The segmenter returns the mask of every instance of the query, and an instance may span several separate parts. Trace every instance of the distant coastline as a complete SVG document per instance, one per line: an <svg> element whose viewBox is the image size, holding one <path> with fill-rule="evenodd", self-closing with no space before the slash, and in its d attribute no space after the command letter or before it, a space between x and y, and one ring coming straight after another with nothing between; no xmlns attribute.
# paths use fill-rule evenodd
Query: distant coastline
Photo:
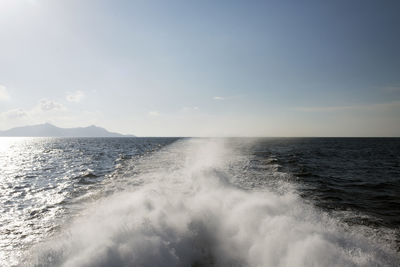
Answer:
<svg viewBox="0 0 400 267"><path fill-rule="evenodd" d="M0 131L0 137L135 137L135 135L126 135L109 131L104 128L100 127L94 125L86 127L64 128L58 127L49 123L33 125L12 128L4 131Z"/></svg>

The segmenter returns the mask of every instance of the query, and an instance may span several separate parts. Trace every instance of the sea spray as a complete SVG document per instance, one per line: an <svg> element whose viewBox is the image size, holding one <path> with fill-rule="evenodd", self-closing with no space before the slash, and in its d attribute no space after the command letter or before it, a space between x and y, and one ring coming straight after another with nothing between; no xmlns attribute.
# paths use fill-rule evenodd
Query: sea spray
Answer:
<svg viewBox="0 0 400 267"><path fill-rule="evenodd" d="M90 204L81 216L63 229L60 235L32 249L24 264L30 266L396 266L399 260L389 249L357 232L350 232L339 227L337 220L317 210L309 204L305 204L294 190L285 190L279 193L266 187L249 190L242 187L232 175L231 168L241 168L246 161L246 157L223 140L215 139L191 139L178 142L150 156L138 163L137 169L142 169L138 176L131 179L139 179L143 182ZM238 180L246 180L245 176Z"/></svg>

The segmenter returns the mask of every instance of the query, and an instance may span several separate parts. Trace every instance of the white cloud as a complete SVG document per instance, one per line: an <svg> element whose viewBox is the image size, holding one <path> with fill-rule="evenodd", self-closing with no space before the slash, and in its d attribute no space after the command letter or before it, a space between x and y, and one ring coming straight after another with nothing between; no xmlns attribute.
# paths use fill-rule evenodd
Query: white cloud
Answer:
<svg viewBox="0 0 400 267"><path fill-rule="evenodd" d="M39 101L39 106L41 110L47 112L47 111L60 110L65 110L65 107L60 103L47 99L43 99Z"/></svg>
<svg viewBox="0 0 400 267"><path fill-rule="evenodd" d="M15 109L9 110L8 111L1 113L1 115L8 119L16 119L23 118L28 116L28 113L24 110L20 108Z"/></svg>
<svg viewBox="0 0 400 267"><path fill-rule="evenodd" d="M10 96L9 95L6 87L2 85L0 85L0 101L6 101L10 100Z"/></svg>
<svg viewBox="0 0 400 267"><path fill-rule="evenodd" d="M380 88L384 91L387 92L400 92L400 84L395 84L388 86Z"/></svg>
<svg viewBox="0 0 400 267"><path fill-rule="evenodd" d="M36 105L29 109L17 108L13 109L0 113L0 117L4 120L7 120L8 123L12 124L17 121L24 122L36 122L36 121L40 122L46 119L63 114L67 110L64 105L55 101L48 99L42 99Z"/></svg>
<svg viewBox="0 0 400 267"><path fill-rule="evenodd" d="M157 111L151 111L147 114L150 116L151 116L155 117L160 115L161 114Z"/></svg>
<svg viewBox="0 0 400 267"><path fill-rule="evenodd" d="M195 106L191 107L183 107L182 110L184 112L195 111L199 110L199 107Z"/></svg>
<svg viewBox="0 0 400 267"><path fill-rule="evenodd" d="M0 113L0 125L2 129L6 129L18 126L37 124L48 122L53 123L57 125L64 125L66 122L73 121L75 124L83 120L83 117L88 117L80 111L71 114L71 111L67 109L64 105L60 103L50 99L42 99L35 105L29 108L17 108L13 109Z"/></svg>
<svg viewBox="0 0 400 267"><path fill-rule="evenodd" d="M232 100L242 98L246 95L240 94L236 94L238 95L234 95L218 96L214 96L212 99L216 101Z"/></svg>
<svg viewBox="0 0 400 267"><path fill-rule="evenodd" d="M369 110L385 109L390 108L400 108L400 101L394 101L392 102L382 103L366 104L362 105L342 106L323 106L303 107L299 107L295 108L296 110L304 112L334 112L352 110L364 110L362 111Z"/></svg>
<svg viewBox="0 0 400 267"><path fill-rule="evenodd" d="M70 102L74 102L77 103L81 102L84 98L85 97L85 93L82 91L79 90L77 91L70 93L66 96L66 100Z"/></svg>
<svg viewBox="0 0 400 267"><path fill-rule="evenodd" d="M359 108L356 106L317 106L313 106L311 107L300 107L296 108L296 110L304 112L332 112L348 110L353 110Z"/></svg>

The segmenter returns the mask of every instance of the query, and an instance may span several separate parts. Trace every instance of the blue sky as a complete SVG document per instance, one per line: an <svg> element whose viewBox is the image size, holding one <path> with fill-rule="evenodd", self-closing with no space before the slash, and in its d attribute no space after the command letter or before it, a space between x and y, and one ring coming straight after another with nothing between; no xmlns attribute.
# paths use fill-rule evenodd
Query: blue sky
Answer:
<svg viewBox="0 0 400 267"><path fill-rule="evenodd" d="M400 136L400 5L397 1L194 1L10 0L0 0L0 130L22 125L50 122L62 127L85 126L95 124L114 131L145 136Z"/></svg>

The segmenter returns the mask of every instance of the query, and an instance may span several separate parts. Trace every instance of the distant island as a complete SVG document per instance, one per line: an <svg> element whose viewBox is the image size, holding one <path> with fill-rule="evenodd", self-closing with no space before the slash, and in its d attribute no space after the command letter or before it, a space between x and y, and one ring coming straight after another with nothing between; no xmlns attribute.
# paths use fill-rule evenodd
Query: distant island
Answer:
<svg viewBox="0 0 400 267"><path fill-rule="evenodd" d="M0 131L0 136L5 137L136 137L133 135L125 135L117 133L107 131L106 129L92 125L87 127L67 128L61 128L53 125L49 123L34 125L29 126L17 127L4 131Z"/></svg>

